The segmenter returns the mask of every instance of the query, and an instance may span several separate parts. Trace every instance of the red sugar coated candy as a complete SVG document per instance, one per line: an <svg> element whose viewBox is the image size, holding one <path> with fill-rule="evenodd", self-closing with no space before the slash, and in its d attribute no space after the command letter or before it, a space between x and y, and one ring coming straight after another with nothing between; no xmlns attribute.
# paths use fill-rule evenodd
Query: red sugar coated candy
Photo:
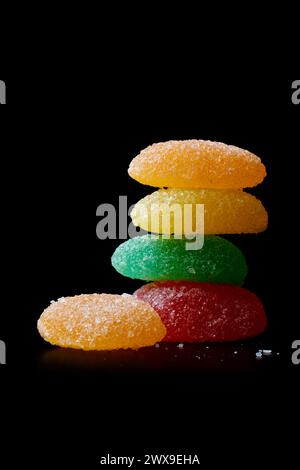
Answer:
<svg viewBox="0 0 300 470"><path fill-rule="evenodd" d="M150 283L143 286L134 293L139 299L149 303L158 313L167 329L167 334L162 341L171 342L207 342L232 341L256 336L265 330L267 323L266 315L262 304L255 294L243 288L231 285L181 281L163 281Z"/></svg>

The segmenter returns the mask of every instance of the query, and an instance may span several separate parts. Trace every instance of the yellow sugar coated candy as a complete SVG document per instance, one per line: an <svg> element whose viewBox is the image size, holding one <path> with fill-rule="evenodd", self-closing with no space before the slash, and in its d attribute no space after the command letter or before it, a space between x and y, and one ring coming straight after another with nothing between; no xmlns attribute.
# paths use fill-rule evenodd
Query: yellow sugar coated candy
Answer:
<svg viewBox="0 0 300 470"><path fill-rule="evenodd" d="M125 349L129 348L136 349L146 346L150 346L163 339L166 334L166 329L159 316L150 305L127 294L120 295L104 294L84 294L71 297L61 298L44 310L38 322L38 330L42 337L51 344L67 348L87 350L102 350Z"/></svg>
<svg viewBox="0 0 300 470"><path fill-rule="evenodd" d="M253 196L241 190L215 190L211 189L193 190L169 188L171 189L161 189L147 196L139 201L132 210L131 215L134 225L150 232L169 234L176 234L189 233L184 230L184 218L185 204L192 204L191 221L193 232L202 233L198 227L196 204L204 204L204 234L225 234L256 233L264 231L267 227L268 221L268 215L261 202ZM179 210L171 211L172 207ZM168 225L164 222L169 221Z"/></svg>
<svg viewBox="0 0 300 470"><path fill-rule="evenodd" d="M259 157L252 153L234 146L222 143L202 140L186 140L182 141L170 141L153 144L140 152L131 162L128 171L129 175L140 183L156 187L201 188L230 189L239 189L249 187L253 187L262 182L266 175L266 169Z"/></svg>

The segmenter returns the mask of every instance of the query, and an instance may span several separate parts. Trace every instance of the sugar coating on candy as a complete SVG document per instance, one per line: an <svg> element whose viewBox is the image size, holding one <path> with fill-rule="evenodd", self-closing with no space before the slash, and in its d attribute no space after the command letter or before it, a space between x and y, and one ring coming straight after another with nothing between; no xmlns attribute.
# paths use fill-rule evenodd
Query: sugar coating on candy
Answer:
<svg viewBox="0 0 300 470"><path fill-rule="evenodd" d="M38 330L42 337L51 344L63 347L87 350L102 350L125 349L130 348L134 349L155 344L165 336L166 330L160 318L150 305L130 295L92 294L83 294L78 296L62 298L45 309L38 321Z"/></svg>
<svg viewBox="0 0 300 470"><path fill-rule="evenodd" d="M230 242L220 237L214 236L205 236L203 248L196 250L186 250L186 239L165 239L157 235L145 235L130 239L119 246L115 251L112 257L112 264L119 273L130 278L146 280L182 280L201 281L242 285L247 273L247 267L245 259L241 251Z"/></svg>
<svg viewBox="0 0 300 470"><path fill-rule="evenodd" d="M223 143L201 140L185 140L183 141L169 141L154 144L141 151L139 155L131 161L128 172L131 177L143 184L159 187L204 188L235 189L255 186L264 180L266 170L259 157L250 152L231 145L227 145Z"/></svg>
<svg viewBox="0 0 300 470"><path fill-rule="evenodd" d="M198 342L231 341L256 336L266 329L267 321L263 306L255 294L241 287L206 283L166 281L147 284L136 291L134 295L138 298L147 302L157 311L166 327L168 332L163 341L176 342Z"/></svg>
<svg viewBox="0 0 300 470"><path fill-rule="evenodd" d="M199 230L196 224L196 204L204 204L204 234L223 234L256 233L264 231L267 227L268 221L268 216L266 211L261 202L256 198L248 193L241 190L195 189L182 189L170 188L168 189L161 189L156 191L142 199L135 205L131 213L131 217L135 226L138 226L147 231L157 233L182 233L183 229L185 208L184 204L192 204L192 225L193 231ZM162 218L170 213L169 219L171 223L164 226ZM174 224L174 214L178 214L175 220L179 217L180 231L177 228L177 223ZM178 205L175 211L170 210L174 205ZM179 206L180 212L177 211Z"/></svg>

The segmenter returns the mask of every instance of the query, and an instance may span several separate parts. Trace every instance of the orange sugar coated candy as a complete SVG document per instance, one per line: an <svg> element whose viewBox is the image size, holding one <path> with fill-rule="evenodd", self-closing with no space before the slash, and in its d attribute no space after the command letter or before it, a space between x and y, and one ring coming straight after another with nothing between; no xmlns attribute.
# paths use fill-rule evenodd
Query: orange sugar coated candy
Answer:
<svg viewBox="0 0 300 470"><path fill-rule="evenodd" d="M192 204L191 221L193 232L203 233L203 227L199 229L197 223L197 217L196 204L204 204L204 234L225 234L256 233L264 231L267 227L268 221L268 215L261 202L253 196L241 190L215 190L211 189L193 190L169 188L171 189L161 189L147 196L139 201L132 210L131 215L134 225L150 232L169 234L179 234L186 233L184 226L184 218L185 204Z"/></svg>
<svg viewBox="0 0 300 470"><path fill-rule="evenodd" d="M102 350L125 349L129 348L136 349L146 346L150 346L163 339L166 333L166 329L155 310L148 304L130 295L92 294L88 295L84 294L71 297L61 298L44 310L38 322L38 330L42 337L51 344L67 348L87 350Z"/></svg>
<svg viewBox="0 0 300 470"><path fill-rule="evenodd" d="M143 184L158 187L199 188L234 189L239 189L247 187L253 187L262 182L266 175L266 169L259 157L250 152L231 145L227 145L223 143L201 140L186 140L182 141L170 141L153 144L140 152L131 162L128 171L129 175L134 179Z"/></svg>

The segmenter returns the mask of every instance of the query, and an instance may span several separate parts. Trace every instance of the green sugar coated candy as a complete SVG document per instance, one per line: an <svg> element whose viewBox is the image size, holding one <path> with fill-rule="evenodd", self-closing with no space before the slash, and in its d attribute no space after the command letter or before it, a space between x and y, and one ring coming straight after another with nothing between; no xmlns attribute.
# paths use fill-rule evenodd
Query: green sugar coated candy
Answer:
<svg viewBox="0 0 300 470"><path fill-rule="evenodd" d="M242 285L247 273L247 266L245 258L239 249L230 242L218 236L204 236L204 246L198 250L186 250L186 239L177 239L173 237L164 240L161 235L149 235L132 238L121 244L115 251L112 257L112 264L119 273L130 278L148 281L175 280L183 280L229 284Z"/></svg>

